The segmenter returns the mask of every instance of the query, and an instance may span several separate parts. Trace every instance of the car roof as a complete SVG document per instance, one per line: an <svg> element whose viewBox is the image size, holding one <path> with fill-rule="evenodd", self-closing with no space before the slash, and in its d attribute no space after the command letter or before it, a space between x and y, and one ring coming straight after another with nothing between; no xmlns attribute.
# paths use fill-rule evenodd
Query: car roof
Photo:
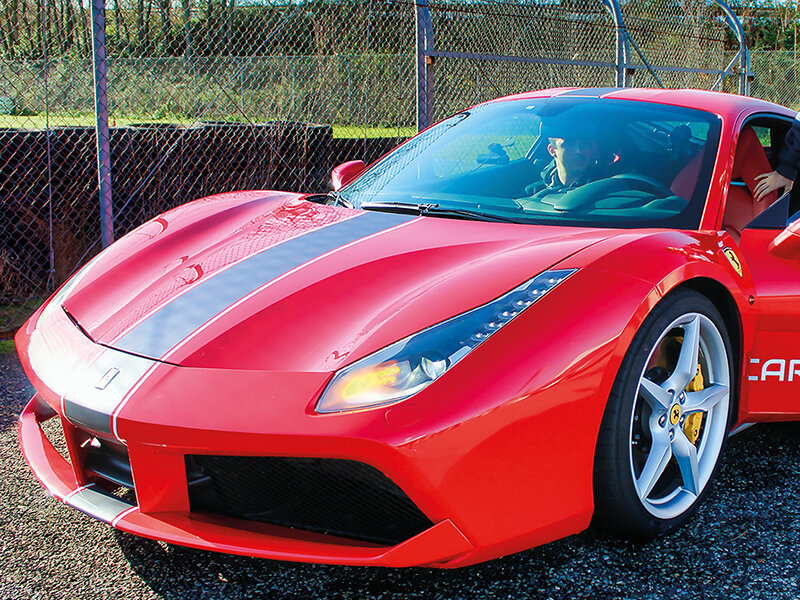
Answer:
<svg viewBox="0 0 800 600"><path fill-rule="evenodd" d="M554 88L506 96L502 100L534 98L559 97L563 96L572 97L601 98L619 99L666 104L696 109L714 113L723 117L734 118L744 112L765 112L781 114L790 117L795 116L795 111L783 106L755 98L733 94L694 89L622 88Z"/></svg>

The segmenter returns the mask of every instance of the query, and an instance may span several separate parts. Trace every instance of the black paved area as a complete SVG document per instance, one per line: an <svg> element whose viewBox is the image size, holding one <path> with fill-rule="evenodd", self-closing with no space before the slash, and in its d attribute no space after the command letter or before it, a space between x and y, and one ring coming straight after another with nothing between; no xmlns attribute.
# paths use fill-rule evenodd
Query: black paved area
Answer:
<svg viewBox="0 0 800 600"><path fill-rule="evenodd" d="M734 438L729 446L727 462L710 501L696 518L678 533L645 545L606 540L583 534L522 553L458 571L422 569L399 570L290 564L217 554L171 546L117 532L49 498L27 470L17 445L16 417L32 391L13 354L0 354L0 599L155 599L185 600L265 598L367 600L390 599L532 598L651 599L800 599L800 424L780 424L755 427Z"/></svg>

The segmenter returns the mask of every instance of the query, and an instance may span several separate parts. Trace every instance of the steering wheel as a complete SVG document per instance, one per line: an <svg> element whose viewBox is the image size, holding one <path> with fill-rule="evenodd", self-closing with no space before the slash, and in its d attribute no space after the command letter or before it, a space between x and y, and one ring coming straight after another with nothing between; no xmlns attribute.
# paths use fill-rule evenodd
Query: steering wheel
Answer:
<svg viewBox="0 0 800 600"><path fill-rule="evenodd" d="M675 195L665 185L653 178L635 173L627 173L613 176L588 183L562 194L558 198L554 195L541 199L546 203L551 204L557 210L566 212L590 210L596 206L599 201L619 197L621 202L628 208L641 206L657 198L663 198ZM649 197L639 198L633 197L625 198L626 194L634 191L646 193Z"/></svg>
<svg viewBox="0 0 800 600"><path fill-rule="evenodd" d="M638 189L642 191L654 193L658 197L671 196L675 194L663 183L652 177L636 173L626 173L613 176L610 179L629 181L632 185L633 189ZM639 189L633 184L640 184Z"/></svg>

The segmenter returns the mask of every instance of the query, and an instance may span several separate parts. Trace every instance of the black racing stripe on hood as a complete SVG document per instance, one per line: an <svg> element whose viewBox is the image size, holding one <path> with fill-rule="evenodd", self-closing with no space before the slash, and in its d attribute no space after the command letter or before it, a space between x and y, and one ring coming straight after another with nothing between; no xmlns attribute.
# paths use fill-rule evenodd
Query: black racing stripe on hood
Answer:
<svg viewBox="0 0 800 600"><path fill-rule="evenodd" d="M111 416L130 391L154 364L152 360L135 356L112 349L104 349L95 361L78 374L63 399L64 413L69 421L81 428L106 437L112 434Z"/></svg>
<svg viewBox="0 0 800 600"><path fill-rule="evenodd" d="M211 277L162 307L115 342L114 347L143 356L163 357L174 347L208 321L234 303L272 280L311 260L347 244L402 224L416 218L392 213L366 212L360 216L317 229L269 248Z"/></svg>
<svg viewBox="0 0 800 600"><path fill-rule="evenodd" d="M70 422L82 429L89 431L90 433L108 436L112 435L111 426L111 414L79 404L67 398L64 401L64 408L65 414Z"/></svg>

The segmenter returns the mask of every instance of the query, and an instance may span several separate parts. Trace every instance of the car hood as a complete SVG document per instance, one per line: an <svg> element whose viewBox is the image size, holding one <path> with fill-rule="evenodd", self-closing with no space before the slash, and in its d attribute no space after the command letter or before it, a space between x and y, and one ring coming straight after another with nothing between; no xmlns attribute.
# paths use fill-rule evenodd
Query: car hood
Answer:
<svg viewBox="0 0 800 600"><path fill-rule="evenodd" d="M243 192L204 199L177 208L139 227L98 256L68 286L59 299L70 316L94 341L123 351L184 366L291 371L332 371L414 332L486 302L592 244L613 234L610 230L507 224L412 216L319 205L302 200L301 196L266 192Z"/></svg>

